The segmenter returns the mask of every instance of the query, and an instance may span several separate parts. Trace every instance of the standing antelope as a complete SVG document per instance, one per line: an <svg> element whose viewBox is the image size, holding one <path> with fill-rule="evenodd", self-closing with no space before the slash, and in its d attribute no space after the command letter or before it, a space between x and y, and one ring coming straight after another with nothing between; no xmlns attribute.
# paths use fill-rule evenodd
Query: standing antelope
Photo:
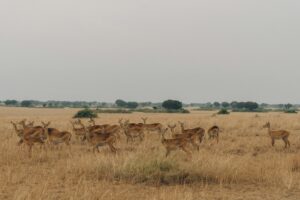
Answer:
<svg viewBox="0 0 300 200"><path fill-rule="evenodd" d="M45 130L46 136L47 136L49 141L51 144L55 144L62 143L62 142L69 146L70 145L70 141L72 136L72 134L67 131L60 131L54 128L46 128ZM45 127L49 126L46 123L42 122L43 126Z"/></svg>
<svg viewBox="0 0 300 200"><path fill-rule="evenodd" d="M284 130L271 130L271 127L270 122L267 122L263 127L263 128L267 128L268 130L268 132L271 138L271 143L273 147L275 143L276 138L277 139L281 139L283 140L285 144L285 148L290 147L290 143L288 139L290 133L288 131Z"/></svg>
<svg viewBox="0 0 300 200"><path fill-rule="evenodd" d="M103 129L100 131L99 129L93 132L91 132L82 124L83 128L84 126L87 141L93 146L93 151L94 153L96 149L99 153L99 151L98 147L106 145L108 145L110 149L113 153L116 153L116 148L114 147L114 143L115 143L117 138L114 132L109 132Z"/></svg>
<svg viewBox="0 0 300 200"><path fill-rule="evenodd" d="M77 140L81 139L79 140L83 141L85 140L85 130L82 126L82 125L77 122L74 122L70 121L70 122L72 126L73 132L75 135ZM76 127L75 125L79 125L81 127Z"/></svg>
<svg viewBox="0 0 300 200"><path fill-rule="evenodd" d="M15 131L17 135L20 139L18 143L16 144L21 145L23 142L23 129L21 129L17 127L17 123L11 121L11 125L12 124Z"/></svg>
<svg viewBox="0 0 300 200"><path fill-rule="evenodd" d="M133 124L129 123L129 120L126 120L124 123L120 122L120 125L123 130L125 135L127 138L127 143L131 140L133 143L134 139L135 138L139 138L142 142L144 138L144 129L143 125Z"/></svg>
<svg viewBox="0 0 300 200"><path fill-rule="evenodd" d="M178 149L183 150L186 154L187 152L188 157L191 158L191 153L187 148L188 142L189 142L187 138L178 138L166 139L165 136L166 131L167 133L168 128L165 128L161 133L162 137L161 142L166 149L166 153L165 156L167 157L170 153L170 152Z"/></svg>
<svg viewBox="0 0 300 200"><path fill-rule="evenodd" d="M200 144L202 142L205 132L205 130L204 129L199 127L191 129L184 129L184 123L179 121L179 123L181 127L181 134L172 134L173 138L185 138L189 139L190 143L199 151L199 146L196 141L198 139Z"/></svg>
<svg viewBox="0 0 300 200"><path fill-rule="evenodd" d="M216 125L212 126L209 130L208 128L207 134L208 132L209 139L216 139L217 143L219 142L219 136L220 128L217 126Z"/></svg>
<svg viewBox="0 0 300 200"><path fill-rule="evenodd" d="M28 145L29 149L29 157L31 157L32 153L32 148L35 143L38 143L42 145L44 144L46 139L47 139L46 130L45 130L50 124L50 122L49 122L46 124L45 122L43 127L41 126L29 127L25 127L23 131L23 142Z"/></svg>
<svg viewBox="0 0 300 200"><path fill-rule="evenodd" d="M148 133L151 132L156 132L160 133L162 131L163 127L163 125L159 123L157 123L147 124L146 122L148 118L140 118L143 120L143 124L144 128Z"/></svg>

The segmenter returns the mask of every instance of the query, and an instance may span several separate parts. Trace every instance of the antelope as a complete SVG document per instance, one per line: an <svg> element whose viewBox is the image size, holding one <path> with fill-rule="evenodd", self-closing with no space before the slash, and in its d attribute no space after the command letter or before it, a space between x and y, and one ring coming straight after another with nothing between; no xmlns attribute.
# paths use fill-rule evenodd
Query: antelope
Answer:
<svg viewBox="0 0 300 200"><path fill-rule="evenodd" d="M215 138L218 144L219 140L219 136L220 128L217 126L215 125L213 126L212 127L208 129L207 134L208 132L209 139L213 139Z"/></svg>
<svg viewBox="0 0 300 200"><path fill-rule="evenodd" d="M143 121L143 125L146 131L147 129L147 132L153 132L155 131L159 133L162 131L163 127L163 125L159 123L146 124L146 122L148 118L141 118Z"/></svg>
<svg viewBox="0 0 300 200"><path fill-rule="evenodd" d="M55 144L61 143L63 142L67 145L69 146L70 145L70 141L72 136L72 134L67 131L60 131L54 128L45 128L46 136L47 136L50 143ZM45 127L49 126L46 123L42 122L43 126Z"/></svg>
<svg viewBox="0 0 300 200"><path fill-rule="evenodd" d="M271 138L271 143L273 147L275 143L276 138L277 139L281 139L283 140L285 144L285 148L290 147L290 143L288 139L290 133L288 131L284 130L271 130L270 122L268 122L261 128L267 128L268 130L268 132Z"/></svg>
<svg viewBox="0 0 300 200"><path fill-rule="evenodd" d="M141 142L142 140L143 142L144 136L144 127L139 125L133 125L129 123L129 120L127 120L123 123L121 123L121 126L127 138L127 143L131 140L133 143L134 139L135 138L139 138Z"/></svg>
<svg viewBox="0 0 300 200"><path fill-rule="evenodd" d="M23 129L19 129L17 126L17 123L11 121L11 125L12 124L15 131L17 135L20 139L18 143L16 144L21 145L23 142Z"/></svg>
<svg viewBox="0 0 300 200"><path fill-rule="evenodd" d="M175 133L176 124L170 125L169 123L168 126L173 136Z"/></svg>
<svg viewBox="0 0 300 200"><path fill-rule="evenodd" d="M92 132L88 131L83 124L82 124L85 130L86 138L89 143L93 146L93 152L95 152L96 148L99 153L99 151L98 147L101 146L108 145L110 149L113 153L116 153L116 147L115 149L114 144L116 141L116 137L114 133L106 131L107 130L102 129L101 132L102 133Z"/></svg>
<svg viewBox="0 0 300 200"><path fill-rule="evenodd" d="M94 131L98 129L101 130L104 128L105 129L111 126L109 124L97 125L96 124L94 119L92 118L91 117L89 121L88 121L91 125L88 127L87 127L89 131Z"/></svg>
<svg viewBox="0 0 300 200"><path fill-rule="evenodd" d="M172 134L173 138L184 138L189 139L190 143L199 151L199 146L196 142L197 138L199 141L199 143L201 143L203 139L205 131L205 130L199 127L192 129L184 129L184 123L179 121L179 123L181 127L181 134Z"/></svg>
<svg viewBox="0 0 300 200"><path fill-rule="evenodd" d="M25 127L23 131L23 142L28 145L29 149L28 152L30 158L32 155L32 148L34 144L34 143L38 143L42 145L44 144L47 137L45 129L50 125L50 122L49 122L46 124L45 122L43 127L41 126L29 127Z"/></svg>
<svg viewBox="0 0 300 200"><path fill-rule="evenodd" d="M82 142L83 141L85 140L85 130L80 123L79 125L82 127L75 127L75 124L79 124L78 123L79 122L74 122L70 121L70 122L72 125L73 131L75 135L77 140L80 138Z"/></svg>
<svg viewBox="0 0 300 200"><path fill-rule="evenodd" d="M166 152L165 156L167 157L171 152L172 151L179 149L183 151L191 158L191 153L187 148L187 146L189 142L190 141L186 138L177 138L167 139L165 138L165 134L168 130L168 128L164 128L166 129L162 130L161 135L162 137L161 142L166 149Z"/></svg>

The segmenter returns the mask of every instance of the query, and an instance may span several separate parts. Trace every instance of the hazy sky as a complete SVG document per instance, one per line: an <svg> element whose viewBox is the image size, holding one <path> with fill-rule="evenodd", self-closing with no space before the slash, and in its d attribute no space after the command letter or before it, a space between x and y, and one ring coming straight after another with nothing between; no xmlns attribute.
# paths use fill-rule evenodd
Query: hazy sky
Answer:
<svg viewBox="0 0 300 200"><path fill-rule="evenodd" d="M245 100L274 103L300 103L300 0L149 0L13 0L0 0L0 99L77 100L113 101L118 98L141 101L159 101L170 98L182 100L187 103L195 102Z"/></svg>

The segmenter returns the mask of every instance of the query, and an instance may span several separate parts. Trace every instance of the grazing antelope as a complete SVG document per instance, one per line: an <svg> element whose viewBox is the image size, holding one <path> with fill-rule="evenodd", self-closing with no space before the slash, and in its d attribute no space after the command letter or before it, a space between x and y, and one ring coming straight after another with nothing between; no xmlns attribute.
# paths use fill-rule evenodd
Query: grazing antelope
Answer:
<svg viewBox="0 0 300 200"><path fill-rule="evenodd" d="M220 128L217 126L216 125L212 126L212 127L208 129L207 134L208 132L209 139L216 139L217 143L219 142L219 136Z"/></svg>
<svg viewBox="0 0 300 200"><path fill-rule="evenodd" d="M23 142L23 129L19 129L17 126L17 123L11 121L11 125L12 124L15 131L17 135L20 139L18 143L16 144L21 145Z"/></svg>
<svg viewBox="0 0 300 200"><path fill-rule="evenodd" d="M72 136L72 134L67 131L60 131L54 128L45 128L46 135L50 143L53 144L64 143L69 146L70 145L70 141ZM42 122L43 126L45 127L49 126L46 123Z"/></svg>
<svg viewBox="0 0 300 200"><path fill-rule="evenodd" d="M181 134L172 134L173 138L184 138L189 139L190 143L199 151L199 146L196 141L198 139L200 144L202 142L205 132L205 130L199 127L191 129L184 129L184 123L179 121L179 123L181 127Z"/></svg>
<svg viewBox="0 0 300 200"><path fill-rule="evenodd" d="M148 118L140 118L143 120L143 124L144 128L148 133L151 132L156 132L160 133L162 131L163 127L163 125L159 123L157 123L147 124L146 122Z"/></svg>
<svg viewBox="0 0 300 200"><path fill-rule="evenodd" d="M189 140L186 138L178 138L166 139L165 136L166 131L167 133L168 128L165 128L161 133L162 137L161 142L166 149L166 153L165 156L167 157L171 152L172 151L179 149L187 153L188 157L191 158L191 153L187 148L187 144L188 146Z"/></svg>
<svg viewBox="0 0 300 200"><path fill-rule="evenodd" d="M96 148L99 153L99 151L98 147L106 145L108 145L110 149L113 153L116 153L116 148L114 147L114 143L115 143L117 138L115 134L113 132L109 132L103 129L102 129L99 134L99 130L98 130L95 132L91 132L82 124L85 129L86 138L89 143L93 146L93 152L95 152Z"/></svg>
<svg viewBox="0 0 300 200"><path fill-rule="evenodd" d="M268 130L268 132L271 138L271 143L273 147L275 143L276 138L277 139L281 139L283 140L285 144L285 148L290 147L290 143L288 139L290 133L288 131L282 130L271 130L271 127L270 122L267 122L263 127L263 128L267 128Z"/></svg>
<svg viewBox="0 0 300 200"><path fill-rule="evenodd" d="M46 123L45 122L43 127L41 126L29 127L25 127L23 131L23 139L24 143L28 145L29 149L29 157L31 157L32 153L32 148L35 143L38 143L42 145L44 144L47 137L45 129L50 125L50 122Z"/></svg>
<svg viewBox="0 0 300 200"><path fill-rule="evenodd" d="M134 139L135 138L139 138L142 142L144 138L144 127L139 125L134 125L129 123L129 120L126 120L123 124L121 121L121 125L120 125L123 130L125 135L127 138L127 143L131 140L133 143Z"/></svg>

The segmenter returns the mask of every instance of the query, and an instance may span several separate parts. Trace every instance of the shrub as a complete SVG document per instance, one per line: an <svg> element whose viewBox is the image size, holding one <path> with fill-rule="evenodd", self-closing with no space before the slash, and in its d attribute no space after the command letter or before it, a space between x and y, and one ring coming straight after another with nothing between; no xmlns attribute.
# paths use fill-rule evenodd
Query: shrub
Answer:
<svg viewBox="0 0 300 200"><path fill-rule="evenodd" d="M285 110L284 113L296 114L298 112L294 109L288 109L290 110Z"/></svg>
<svg viewBox="0 0 300 200"><path fill-rule="evenodd" d="M182 102L175 100L167 100L163 102L162 107L166 109L170 110L174 109L172 110L178 110L182 108Z"/></svg>
<svg viewBox="0 0 300 200"><path fill-rule="evenodd" d="M93 111L89 109L83 109L85 110L81 110L76 113L74 117L75 118L95 118L97 117L97 113L96 113Z"/></svg>
<svg viewBox="0 0 300 200"><path fill-rule="evenodd" d="M126 107L127 106L127 102L123 100L119 99L117 100L116 100L115 104L119 107Z"/></svg>
<svg viewBox="0 0 300 200"><path fill-rule="evenodd" d="M230 112L226 109L224 108L220 110L219 111L217 114L230 114Z"/></svg>

